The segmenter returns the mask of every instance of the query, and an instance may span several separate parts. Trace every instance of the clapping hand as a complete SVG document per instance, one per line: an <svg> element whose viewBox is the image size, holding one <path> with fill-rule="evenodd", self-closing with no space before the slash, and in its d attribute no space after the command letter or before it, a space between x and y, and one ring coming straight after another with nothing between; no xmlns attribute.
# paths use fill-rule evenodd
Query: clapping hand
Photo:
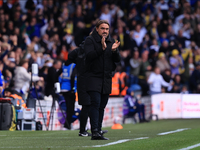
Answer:
<svg viewBox="0 0 200 150"><path fill-rule="evenodd" d="M103 50L105 50L107 47L105 40L105 36L104 38L103 36L101 42Z"/></svg>
<svg viewBox="0 0 200 150"><path fill-rule="evenodd" d="M112 51L113 51L117 50L115 49L119 47L120 43L121 42L116 41L112 46Z"/></svg>

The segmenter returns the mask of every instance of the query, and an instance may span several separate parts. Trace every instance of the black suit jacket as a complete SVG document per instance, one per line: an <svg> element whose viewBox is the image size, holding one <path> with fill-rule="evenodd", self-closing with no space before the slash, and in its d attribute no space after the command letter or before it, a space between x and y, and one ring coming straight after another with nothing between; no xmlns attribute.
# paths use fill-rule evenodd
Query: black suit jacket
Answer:
<svg viewBox="0 0 200 150"><path fill-rule="evenodd" d="M45 94L45 95L50 96L48 95L53 95L55 93L54 86L55 83L58 82L58 78L62 72L62 68L57 71L54 67L50 67L48 70L48 74L46 79Z"/></svg>
<svg viewBox="0 0 200 150"><path fill-rule="evenodd" d="M86 76L86 83L87 83L86 87L86 91L95 91L104 94L110 94L111 92L112 75L112 71L114 71L116 66L115 63L120 61L120 56L118 48L117 50L113 52L111 51L113 43L116 42L110 36L110 34L106 40L107 48L104 50L102 49L101 38L97 32L95 28L92 34L92 35L87 37L85 41L84 48L84 49L86 56L86 69L87 67Z"/></svg>

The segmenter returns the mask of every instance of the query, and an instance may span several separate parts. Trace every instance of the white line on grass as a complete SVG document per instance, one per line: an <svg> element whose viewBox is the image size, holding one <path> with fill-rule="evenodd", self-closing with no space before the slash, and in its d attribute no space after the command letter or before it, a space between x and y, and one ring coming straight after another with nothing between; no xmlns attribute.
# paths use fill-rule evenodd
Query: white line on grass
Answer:
<svg viewBox="0 0 200 150"><path fill-rule="evenodd" d="M178 150L189 150L200 146L200 142L199 144L197 144L184 148Z"/></svg>
<svg viewBox="0 0 200 150"><path fill-rule="evenodd" d="M119 140L115 142L108 143L103 145L95 145L91 147L102 147L107 146L114 145L122 143L133 140L137 140L146 139L150 137L141 137L139 138L131 139L127 139Z"/></svg>
<svg viewBox="0 0 200 150"><path fill-rule="evenodd" d="M148 139L150 137L142 137L133 139L134 140L139 140L144 139Z"/></svg>
<svg viewBox="0 0 200 150"><path fill-rule="evenodd" d="M126 142L132 140L130 139L122 139L124 140L119 140L115 142L108 143L103 145L95 145L91 147L101 147L113 145Z"/></svg>
<svg viewBox="0 0 200 150"><path fill-rule="evenodd" d="M179 132L190 129L191 128L184 128L182 129L178 129L173 131L165 132L157 134L158 135L165 135L173 133Z"/></svg>

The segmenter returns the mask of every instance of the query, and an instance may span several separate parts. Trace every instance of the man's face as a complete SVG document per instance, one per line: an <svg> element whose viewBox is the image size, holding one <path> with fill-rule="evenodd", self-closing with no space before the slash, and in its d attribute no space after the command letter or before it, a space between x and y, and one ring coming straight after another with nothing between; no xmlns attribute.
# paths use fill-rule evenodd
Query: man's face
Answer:
<svg viewBox="0 0 200 150"><path fill-rule="evenodd" d="M9 97L11 94L11 92L7 91L5 91L4 94L5 97Z"/></svg>
<svg viewBox="0 0 200 150"><path fill-rule="evenodd" d="M56 65L56 69L60 69L62 66L62 62L58 61L58 63Z"/></svg>
<svg viewBox="0 0 200 150"><path fill-rule="evenodd" d="M158 68L156 68L155 71L156 74L160 74L160 69Z"/></svg>
<svg viewBox="0 0 200 150"><path fill-rule="evenodd" d="M106 38L109 34L109 25L105 23L102 24L97 28L96 29L99 35L102 37Z"/></svg>
<svg viewBox="0 0 200 150"><path fill-rule="evenodd" d="M134 96L134 91L131 91L131 96Z"/></svg>

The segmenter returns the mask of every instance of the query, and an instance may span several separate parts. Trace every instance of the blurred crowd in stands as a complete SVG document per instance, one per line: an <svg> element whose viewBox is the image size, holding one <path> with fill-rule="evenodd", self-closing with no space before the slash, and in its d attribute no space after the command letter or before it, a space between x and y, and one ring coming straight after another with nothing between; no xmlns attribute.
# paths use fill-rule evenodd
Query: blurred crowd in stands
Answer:
<svg viewBox="0 0 200 150"><path fill-rule="evenodd" d="M125 95L121 93L128 88L138 89L142 90L142 95L148 95L153 92L192 93L200 93L200 0L8 0L4 2L0 0L0 44L2 52L0 59L0 70L2 74L3 83L2 88L14 87L15 81L13 79L16 73L16 69L20 64L21 60L28 60L29 65L25 67L30 71L32 63L37 63L39 67L39 76L42 77L37 79L37 88L42 94L44 90L44 86L49 67L53 65L54 60L59 59L66 61L68 58L68 53L78 46L89 34L94 28L96 23L99 19L106 20L110 23L110 33L114 39L121 42L120 48L121 60L120 64L117 64L118 77L113 74L113 87L119 87L119 92L113 91L112 95ZM154 79L148 80L152 74L160 75L158 79L155 75ZM21 92L28 92L26 90ZM23 62L22 65L27 62Z"/></svg>

